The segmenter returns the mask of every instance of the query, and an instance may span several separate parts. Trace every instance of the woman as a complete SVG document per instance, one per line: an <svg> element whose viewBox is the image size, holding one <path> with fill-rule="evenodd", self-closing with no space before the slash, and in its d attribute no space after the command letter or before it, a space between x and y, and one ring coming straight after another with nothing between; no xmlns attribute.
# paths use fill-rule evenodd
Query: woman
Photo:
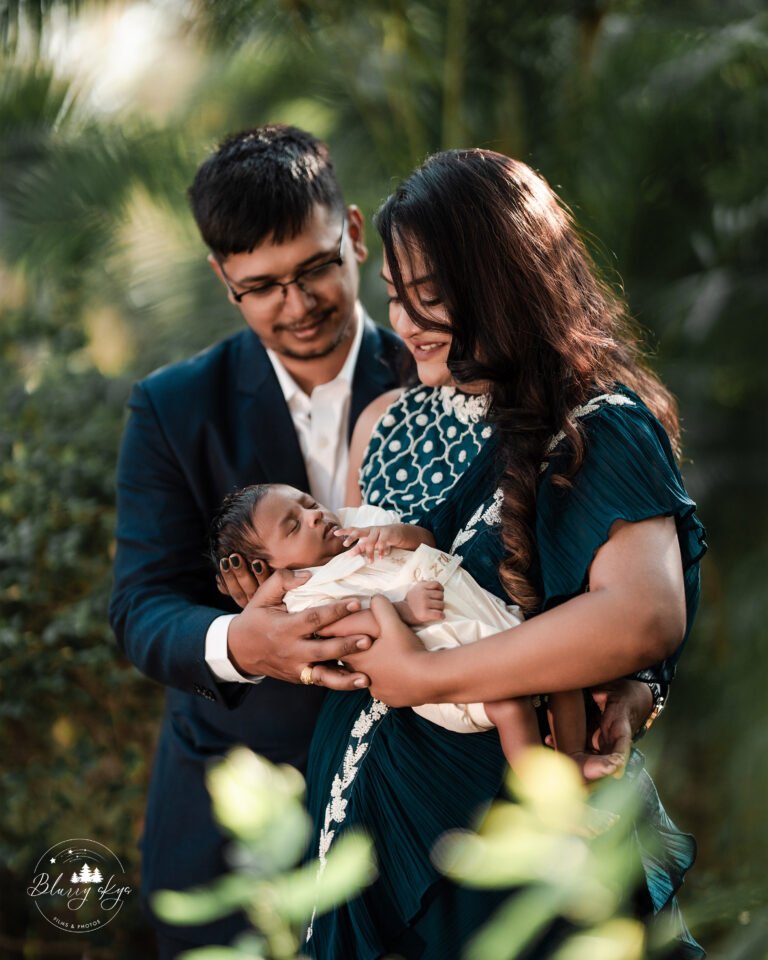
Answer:
<svg viewBox="0 0 768 960"><path fill-rule="evenodd" d="M706 547L674 461L679 430L672 397L643 364L629 331L624 305L600 282L567 213L545 182L523 164L487 150L438 153L417 170L384 205L376 218L385 248L384 276L390 293L390 321L412 351L423 386L374 405L357 427L352 453L358 457L375 422L360 474L362 498L432 528L439 548L463 555L464 566L483 586L519 604L529 619L508 636L506 632L460 649L426 654L406 627L389 625L370 651L349 658L350 664L371 677L373 695L328 694L313 741L308 782L321 868L330 845L348 827L361 825L373 834L381 864L378 881L355 901L312 922L308 947L319 958L374 958L389 953L426 960L458 956L466 939L489 917L505 894L459 890L437 875L428 855L444 830L464 826L499 790L504 763L495 731L468 737L450 733L399 707L427 702L489 701L594 685L651 668L654 678L668 680L690 628L698 597L698 561ZM674 909L674 893L693 857L692 848L657 807L655 826L673 842L664 863L646 869L648 890L639 896L640 913ZM533 948L535 957L549 955L561 933L553 928ZM680 956L702 956L681 927Z"/></svg>

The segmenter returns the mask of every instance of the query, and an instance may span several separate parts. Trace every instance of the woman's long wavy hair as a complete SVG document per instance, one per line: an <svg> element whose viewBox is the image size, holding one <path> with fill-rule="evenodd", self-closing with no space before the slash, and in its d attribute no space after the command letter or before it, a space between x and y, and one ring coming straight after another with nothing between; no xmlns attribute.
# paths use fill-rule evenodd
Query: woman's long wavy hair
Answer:
<svg viewBox="0 0 768 960"><path fill-rule="evenodd" d="M531 576L536 557L535 528L537 486L549 440L562 429L572 454L553 481L567 486L585 457L585 438L571 412L594 394L611 391L618 381L638 393L667 430L674 449L679 455L679 427L675 400L645 364L625 303L600 277L569 212L543 178L525 164L490 150L450 150L431 156L384 202L376 217L393 283L404 307L414 322L426 330L439 328L404 283L401 268L417 250L451 319L452 342L447 363L456 384L487 383L491 399L489 417L497 426L502 470L504 559L499 574L507 592L528 614L536 610L540 600Z"/></svg>

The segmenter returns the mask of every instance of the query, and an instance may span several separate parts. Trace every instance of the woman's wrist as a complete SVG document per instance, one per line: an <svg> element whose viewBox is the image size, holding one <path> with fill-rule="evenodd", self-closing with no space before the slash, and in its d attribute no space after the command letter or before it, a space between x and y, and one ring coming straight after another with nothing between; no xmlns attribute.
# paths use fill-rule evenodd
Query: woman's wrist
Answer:
<svg viewBox="0 0 768 960"><path fill-rule="evenodd" d="M455 680L452 663L455 658L450 655L453 651L449 648L423 652L428 656L428 660L417 663L417 681L419 692L424 698L419 703L447 703L456 702Z"/></svg>

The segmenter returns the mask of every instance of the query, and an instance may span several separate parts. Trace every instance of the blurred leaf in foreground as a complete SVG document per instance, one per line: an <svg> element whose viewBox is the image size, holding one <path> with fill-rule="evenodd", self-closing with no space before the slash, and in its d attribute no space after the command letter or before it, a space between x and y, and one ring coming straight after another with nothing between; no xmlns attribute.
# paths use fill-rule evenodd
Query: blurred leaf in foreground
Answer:
<svg viewBox="0 0 768 960"><path fill-rule="evenodd" d="M314 911L321 913L350 898L376 876L370 840L353 832L341 838L330 851L321 880L315 862L292 870L304 854L311 824L303 805L304 780L292 766L276 766L243 747L237 747L208 773L208 784L217 820L235 838L229 856L235 870L207 887L184 892L162 891L153 896L153 907L161 918L173 924L203 924L243 909L260 935L249 933L237 938L231 947L208 947L185 954L192 960L232 960L239 957L289 959L297 955L303 931Z"/></svg>

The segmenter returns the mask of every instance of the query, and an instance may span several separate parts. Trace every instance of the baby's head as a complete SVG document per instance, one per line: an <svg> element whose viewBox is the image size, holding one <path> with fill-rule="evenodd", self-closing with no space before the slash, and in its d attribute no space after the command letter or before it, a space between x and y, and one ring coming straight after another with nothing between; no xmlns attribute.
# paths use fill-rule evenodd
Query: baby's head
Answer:
<svg viewBox="0 0 768 960"><path fill-rule="evenodd" d="M343 539L333 535L340 526L338 518L309 495L285 484L259 484L243 488L227 496L212 521L210 542L212 559L217 568L221 558L237 553L249 563L256 559L264 561L274 569L296 569L323 564L343 551Z"/></svg>

